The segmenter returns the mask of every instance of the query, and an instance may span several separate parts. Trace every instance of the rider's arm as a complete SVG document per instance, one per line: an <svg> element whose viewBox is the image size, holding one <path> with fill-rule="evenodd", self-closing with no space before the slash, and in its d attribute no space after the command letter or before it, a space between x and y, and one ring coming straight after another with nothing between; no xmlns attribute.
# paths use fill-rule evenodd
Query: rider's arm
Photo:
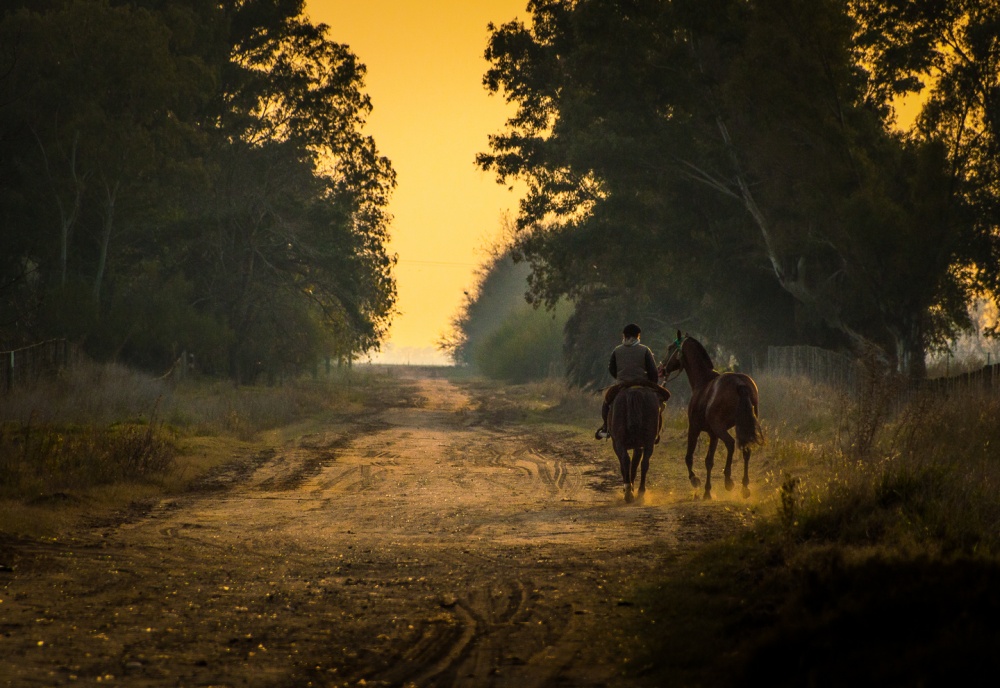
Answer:
<svg viewBox="0 0 1000 688"><path fill-rule="evenodd" d="M649 381L656 383L658 383L659 377L656 364L655 359L651 350L647 348L645 356L645 370Z"/></svg>

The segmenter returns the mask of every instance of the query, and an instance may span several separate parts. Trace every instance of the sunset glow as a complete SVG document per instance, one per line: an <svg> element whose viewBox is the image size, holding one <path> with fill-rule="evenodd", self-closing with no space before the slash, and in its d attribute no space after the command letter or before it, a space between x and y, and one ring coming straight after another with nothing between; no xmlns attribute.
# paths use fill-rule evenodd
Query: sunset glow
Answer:
<svg viewBox="0 0 1000 688"><path fill-rule="evenodd" d="M501 98L490 97L480 82L488 64L483 57L490 21L497 24L526 17L524 0L432 0L420 3L409 0L309 0L305 8L311 20L329 25L331 39L348 45L367 68L366 88L374 107L366 129L397 172L397 185L389 210L393 217L390 250L400 258L396 270L399 315L395 316L387 345L377 360L405 363L447 362L435 347L474 280L474 270L483 258L483 249L498 235L502 214L516 212L518 196L475 167L475 154L487 149L487 135L500 131L511 110Z"/></svg>

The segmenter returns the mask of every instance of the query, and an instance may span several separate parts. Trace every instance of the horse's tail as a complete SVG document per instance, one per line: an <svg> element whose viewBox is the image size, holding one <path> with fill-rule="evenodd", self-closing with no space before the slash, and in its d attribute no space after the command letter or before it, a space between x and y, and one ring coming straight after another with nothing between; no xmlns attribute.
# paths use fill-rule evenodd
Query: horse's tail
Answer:
<svg viewBox="0 0 1000 688"><path fill-rule="evenodd" d="M754 407L750 388L745 384L740 384L737 389L739 397L736 414L735 428L737 441L741 447L763 444L764 436Z"/></svg>
<svg viewBox="0 0 1000 688"><path fill-rule="evenodd" d="M642 437L644 418L644 395L638 390L629 390L626 400L626 426L628 434L630 438L638 439Z"/></svg>

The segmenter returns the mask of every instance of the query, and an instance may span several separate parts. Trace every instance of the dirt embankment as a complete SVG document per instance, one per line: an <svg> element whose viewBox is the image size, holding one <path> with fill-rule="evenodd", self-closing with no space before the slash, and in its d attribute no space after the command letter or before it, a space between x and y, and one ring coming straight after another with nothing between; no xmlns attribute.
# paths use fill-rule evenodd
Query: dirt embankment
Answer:
<svg viewBox="0 0 1000 688"><path fill-rule="evenodd" d="M133 686L628 686L641 684L641 667L634 666L636 640L625 631L642 611L629 595L657 571L661 556L698 545L728 528L724 510L691 500L677 450L667 440L654 456L649 497L643 505L624 505L611 446L571 433L542 437L538 429L509 424L493 428L480 423L467 395L444 378L417 377L415 402L356 422L349 432L321 432L245 461L208 490L166 501L120 522L95 524L51 543L12 543L0 551L0 683L11 686L50 686L97 682Z"/></svg>

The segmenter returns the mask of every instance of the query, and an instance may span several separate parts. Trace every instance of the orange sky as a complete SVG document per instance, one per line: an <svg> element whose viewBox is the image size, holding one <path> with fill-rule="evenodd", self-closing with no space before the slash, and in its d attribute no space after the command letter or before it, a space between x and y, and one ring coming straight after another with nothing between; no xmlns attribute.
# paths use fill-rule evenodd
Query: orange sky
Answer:
<svg viewBox="0 0 1000 688"><path fill-rule="evenodd" d="M498 237L502 213L516 214L518 197L474 166L475 155L488 149L487 135L499 132L511 111L501 97L490 96L480 83L488 65L483 57L489 21L498 24L517 18L527 19L526 0L306 0L306 13L315 22L329 25L331 39L348 45L367 68L365 89L375 106L366 129L397 172L397 184L389 210L393 217L389 250L400 256L396 271L399 313L393 321L387 351L378 359L405 363L446 362L435 346L456 313L464 292L474 284L473 270L484 260L483 248Z"/></svg>

